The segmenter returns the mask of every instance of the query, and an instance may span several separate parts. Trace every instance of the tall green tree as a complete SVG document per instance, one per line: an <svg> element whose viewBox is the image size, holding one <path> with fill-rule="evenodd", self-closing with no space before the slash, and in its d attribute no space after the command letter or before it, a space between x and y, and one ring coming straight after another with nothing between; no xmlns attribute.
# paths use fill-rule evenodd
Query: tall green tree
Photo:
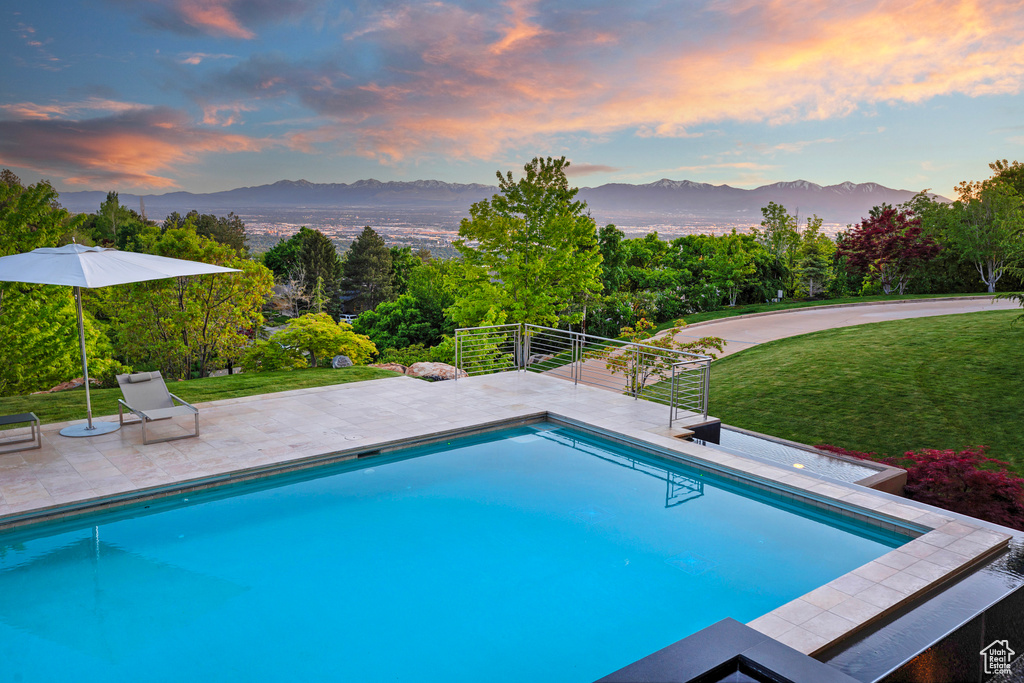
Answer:
<svg viewBox="0 0 1024 683"><path fill-rule="evenodd" d="M808 297L813 297L827 290L832 276L832 261L836 249L835 244L829 237L821 232L823 220L816 215L808 218L806 227L801 235L797 251L796 271L800 284L801 291L806 291Z"/></svg>
<svg viewBox="0 0 1024 683"><path fill-rule="evenodd" d="M731 235L723 236L717 239L716 250L709 260L707 267L714 284L727 297L730 306L735 306L741 291L755 273L754 255L745 248L743 237L734 230Z"/></svg>
<svg viewBox="0 0 1024 683"><path fill-rule="evenodd" d="M211 371L239 357L263 322L261 310L271 292L273 277L267 268L243 256L235 249L198 234L187 225L181 228L171 228L144 246L147 253L237 268L243 272L167 279L111 287L107 303L120 350L131 365L159 368L169 378L187 379L193 376L205 376Z"/></svg>
<svg viewBox="0 0 1024 683"><path fill-rule="evenodd" d="M1008 180L997 177L985 182L962 182L957 189L959 197L950 208L946 232L949 242L962 258L973 264L988 292L993 293L998 282L1020 247L1024 231L1024 201Z"/></svg>
<svg viewBox="0 0 1024 683"><path fill-rule="evenodd" d="M614 225L608 224L600 229L598 235L598 245L602 256L601 277L604 293L610 294L619 290L623 285L626 279L625 271L626 259L626 254L623 248L623 241L626 235Z"/></svg>
<svg viewBox="0 0 1024 683"><path fill-rule="evenodd" d="M7 282L0 282L0 359L0 396L23 394L48 388L81 375L76 309L71 288ZM44 181L25 187L16 175L5 169L0 175L0 256L27 252L37 248L58 246L63 236L82 224L84 216L71 217L58 203L58 193ZM112 361L112 346L93 317L86 310L84 320L87 352L94 375L103 374Z"/></svg>
<svg viewBox="0 0 1024 683"><path fill-rule="evenodd" d="M508 321L552 325L560 323L577 324L583 319L583 302L601 290L601 253L598 247L596 225L587 212L585 202L575 199L579 188L570 188L565 173L570 163L563 157L558 159L533 158L524 168L523 177L516 181L511 173L497 173L500 193L472 205L469 218L462 220L458 239L453 243L464 258L467 285L461 300L454 307L453 316L459 324L476 324L490 310L502 312Z"/></svg>
<svg viewBox="0 0 1024 683"><path fill-rule="evenodd" d="M792 294L796 287L796 265L800 240L797 217L789 214L785 207L770 201L768 206L760 208L763 216L760 230L755 228L752 232L756 239L774 259L778 270L784 273L783 288Z"/></svg>
<svg viewBox="0 0 1024 683"><path fill-rule="evenodd" d="M361 234L354 240L344 261L342 287L351 298L349 306L356 313L374 309L381 303L395 298L395 289L392 254L378 233L367 225Z"/></svg>
<svg viewBox="0 0 1024 683"><path fill-rule="evenodd" d="M423 265L424 259L410 247L391 246L389 250L391 255L394 292L396 296L406 293L410 276L415 269Z"/></svg>
<svg viewBox="0 0 1024 683"><path fill-rule="evenodd" d="M428 347L441 343L444 335L451 335L454 331L454 324L444 311L455 303L456 280L461 274L461 269L456 261L433 260L412 270L409 276L407 291L395 301L382 303L374 309L363 312L353 323L353 329L357 332L368 335L380 350L399 349L418 344Z"/></svg>
<svg viewBox="0 0 1024 683"><path fill-rule="evenodd" d="M263 264L273 272L275 278L286 278L293 274L299 266L303 243L314 231L303 225L297 233L286 240L282 239L261 256Z"/></svg>

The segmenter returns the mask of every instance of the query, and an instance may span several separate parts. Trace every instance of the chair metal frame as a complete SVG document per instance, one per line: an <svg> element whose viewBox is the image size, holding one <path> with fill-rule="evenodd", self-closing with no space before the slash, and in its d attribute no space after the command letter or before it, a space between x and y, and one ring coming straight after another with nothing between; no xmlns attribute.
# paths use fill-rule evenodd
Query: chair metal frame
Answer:
<svg viewBox="0 0 1024 683"><path fill-rule="evenodd" d="M153 377L150 381L158 381L172 400L172 407L168 407L152 409L141 409L133 407L123 399L118 399L118 416L120 425L142 424L143 444L146 445L196 437L200 435L199 422L199 409L167 390L166 384L159 372L155 372ZM195 424L195 433L150 440L147 434L146 426L148 422L153 422L193 413ZM125 422L124 415L125 408L140 419ZM127 375L119 375L118 380L120 385ZM177 401L179 405L173 405L173 401Z"/></svg>
<svg viewBox="0 0 1024 683"><path fill-rule="evenodd" d="M32 412L6 416L0 416L0 426L4 426L25 423L30 424L30 434L28 438L10 439L0 439L0 447L5 447L0 451L0 455L42 448L41 437L41 424L39 418ZM6 448L6 446L31 442L33 445L14 448Z"/></svg>

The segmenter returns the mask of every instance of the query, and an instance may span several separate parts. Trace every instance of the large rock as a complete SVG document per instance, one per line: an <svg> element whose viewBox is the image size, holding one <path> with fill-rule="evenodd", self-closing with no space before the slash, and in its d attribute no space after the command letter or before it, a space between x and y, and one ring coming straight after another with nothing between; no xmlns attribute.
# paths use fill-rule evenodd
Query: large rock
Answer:
<svg viewBox="0 0 1024 683"><path fill-rule="evenodd" d="M426 362L417 362L408 367L405 374L409 376L423 378L437 381L455 379L457 371L459 377L468 377L465 371L457 370L454 366L442 363Z"/></svg>
<svg viewBox="0 0 1024 683"><path fill-rule="evenodd" d="M84 386L84 379L79 377L68 381L61 383L50 389L36 392L32 392L32 395L46 394L69 390L78 388ZM102 382L96 378L90 378L90 385L99 386Z"/></svg>
<svg viewBox="0 0 1024 683"><path fill-rule="evenodd" d="M332 368L339 369L352 366L354 364L349 357L344 355L335 355L332 360Z"/></svg>
<svg viewBox="0 0 1024 683"><path fill-rule="evenodd" d="M396 363L381 363L377 364L373 364L368 367L371 367L388 370L400 373L405 375L407 368L407 366Z"/></svg>

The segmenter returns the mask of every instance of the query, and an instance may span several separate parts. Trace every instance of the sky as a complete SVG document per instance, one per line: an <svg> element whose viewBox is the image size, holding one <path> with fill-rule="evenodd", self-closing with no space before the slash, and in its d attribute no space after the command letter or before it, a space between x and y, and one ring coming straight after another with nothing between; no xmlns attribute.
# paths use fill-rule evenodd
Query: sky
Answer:
<svg viewBox="0 0 1024 683"><path fill-rule="evenodd" d="M989 177L989 161L1024 158L1024 7L1019 0L846 1L800 0L615 1L437 0L427 2L303 0L34 0L0 5L0 167L10 168L27 183L47 179L60 191L95 190L161 194L174 191L211 192L287 179L345 183L365 179L495 183L495 171L518 170L534 156L567 156L574 185L645 183L667 178L746 187L799 179L827 185L851 180L952 196L956 183Z"/></svg>

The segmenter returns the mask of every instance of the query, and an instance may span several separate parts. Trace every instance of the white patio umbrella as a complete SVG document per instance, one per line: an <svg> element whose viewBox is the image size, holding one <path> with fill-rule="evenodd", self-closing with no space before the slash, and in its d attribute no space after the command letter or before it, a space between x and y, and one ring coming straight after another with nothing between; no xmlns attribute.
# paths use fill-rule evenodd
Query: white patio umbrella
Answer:
<svg viewBox="0 0 1024 683"><path fill-rule="evenodd" d="M69 286L73 287L77 308L79 339L87 407L87 425L71 425L61 430L61 435L74 437L93 436L111 432L120 428L117 422L93 422L81 300L81 287L94 288L173 277L234 272L239 270L204 263L98 247L71 244L57 248L39 248L30 252L0 257L0 281Z"/></svg>

